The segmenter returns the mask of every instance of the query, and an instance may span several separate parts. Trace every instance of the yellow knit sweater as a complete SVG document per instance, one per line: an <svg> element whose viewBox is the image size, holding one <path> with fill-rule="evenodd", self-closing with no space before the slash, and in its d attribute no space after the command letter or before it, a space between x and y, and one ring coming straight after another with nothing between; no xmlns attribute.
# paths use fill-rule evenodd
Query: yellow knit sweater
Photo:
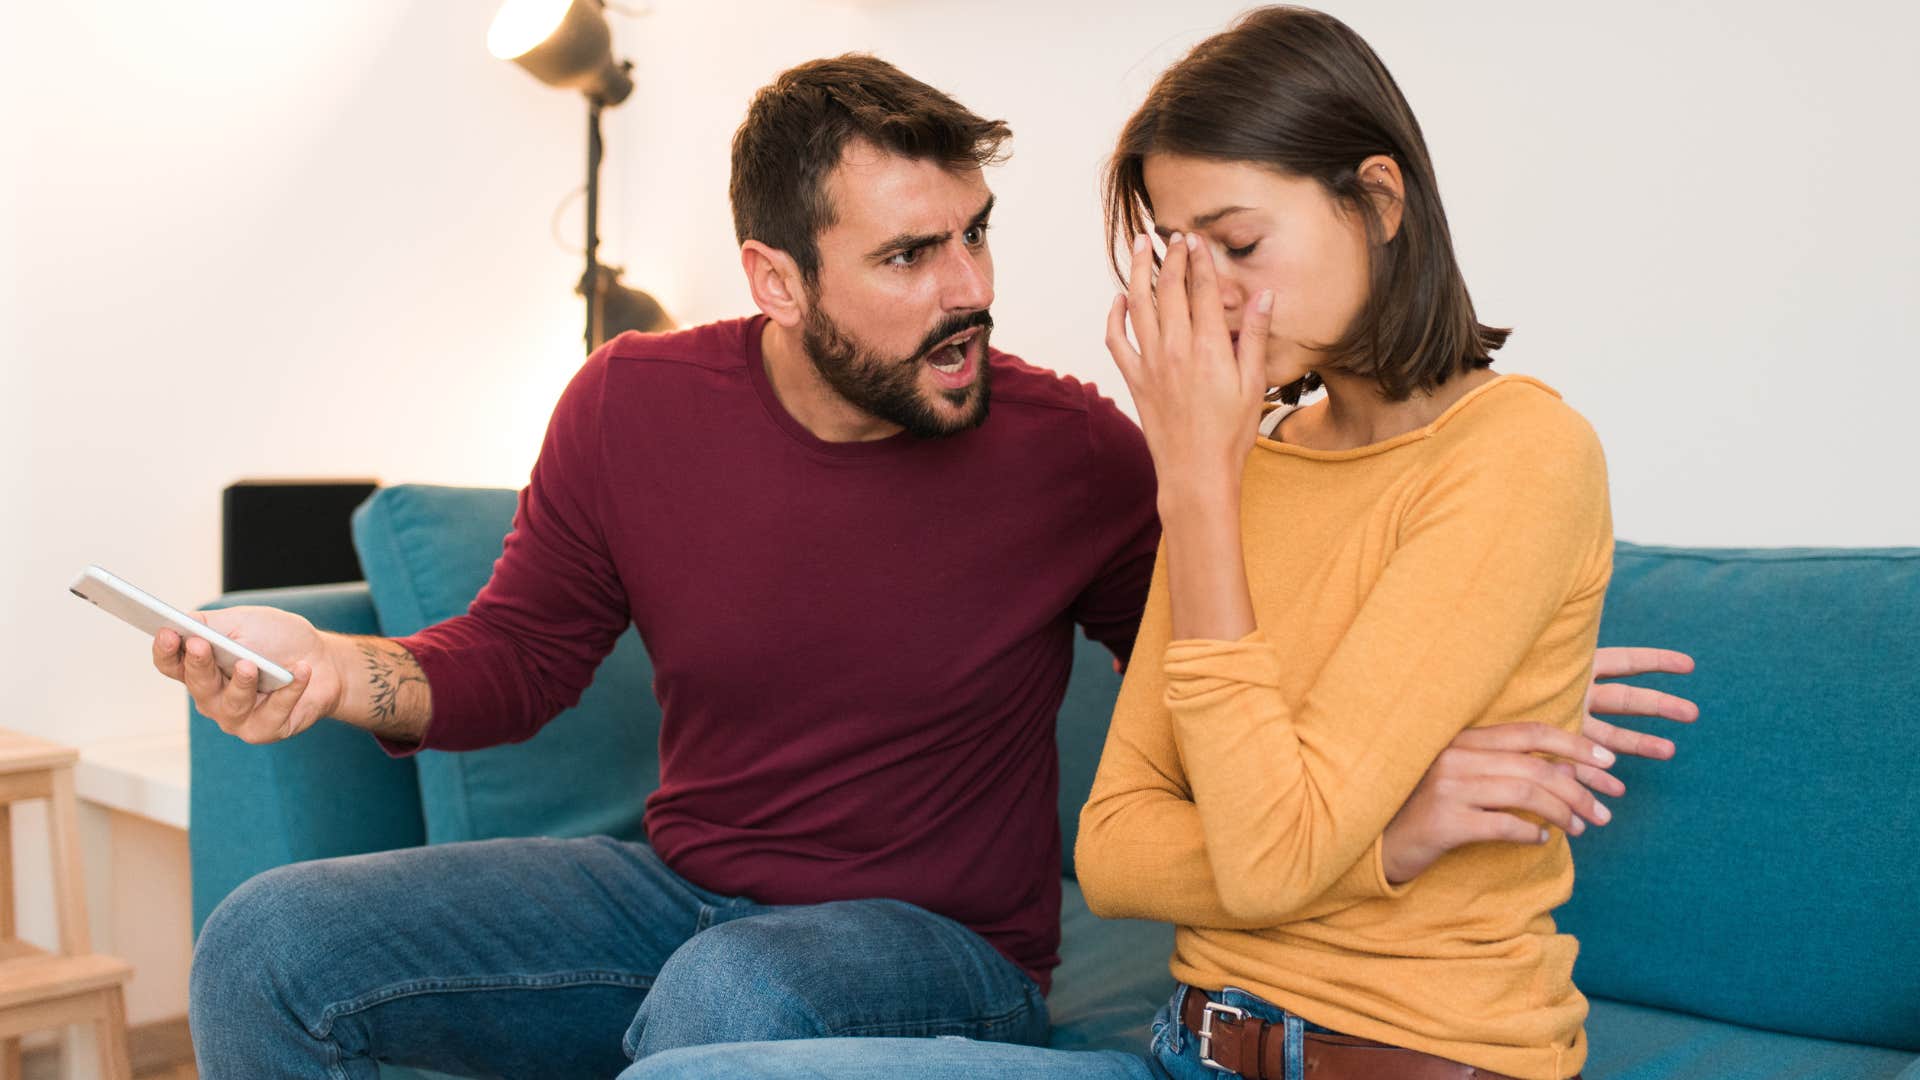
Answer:
<svg viewBox="0 0 1920 1080"><path fill-rule="evenodd" d="M1378 838L1439 753L1464 728L1532 720L1578 730L1613 549L1603 452L1590 426L1542 382L1506 375L1470 391L1427 427L1360 450L1321 452L1261 439L1247 461L1241 505L1246 562L1258 630L1241 641L1172 640L1164 562L1158 571L1077 843L1078 878L1095 913L1176 923L1173 976L1208 991L1237 986L1330 1028L1533 1080L1561 1080L1584 1065L1586 1001L1570 981L1577 943L1557 931L1549 912L1569 898L1575 876L1566 837L1555 829L1547 845L1476 844L1450 852L1413 881L1393 888L1382 873Z"/></svg>

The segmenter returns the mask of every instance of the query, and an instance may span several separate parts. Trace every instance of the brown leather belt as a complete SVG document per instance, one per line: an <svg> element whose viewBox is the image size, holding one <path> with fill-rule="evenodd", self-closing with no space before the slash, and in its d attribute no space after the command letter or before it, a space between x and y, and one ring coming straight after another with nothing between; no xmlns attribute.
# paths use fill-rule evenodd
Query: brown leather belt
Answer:
<svg viewBox="0 0 1920 1080"><path fill-rule="evenodd" d="M1413 1050L1342 1034L1306 1032L1304 1036L1304 1074L1313 1080L1517 1080L1509 1076ZM1281 1024L1270 1024L1241 1010L1212 1002L1202 991L1189 988L1183 1002L1181 1021L1199 1042L1203 1062L1249 1080L1285 1080L1285 1038Z"/></svg>

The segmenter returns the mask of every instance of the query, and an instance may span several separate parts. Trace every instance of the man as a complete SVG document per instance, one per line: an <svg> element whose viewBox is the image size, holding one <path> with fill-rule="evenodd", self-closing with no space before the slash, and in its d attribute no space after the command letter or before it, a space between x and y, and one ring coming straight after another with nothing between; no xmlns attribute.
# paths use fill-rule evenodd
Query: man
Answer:
<svg viewBox="0 0 1920 1080"><path fill-rule="evenodd" d="M612 1075L630 1059L694 1043L842 1034L939 1035L1044 1043L1060 901L1054 729L1078 625L1125 660L1140 617L1157 540L1152 470L1139 430L1093 389L991 350L990 194L983 175L1010 133L879 60L853 56L798 66L758 93L734 142L731 192L742 265L761 315L662 336L625 335L592 355L560 401L494 575L467 614L397 641L318 633L301 618L261 607L208 613L207 621L293 668L296 683L264 697L250 668L223 680L203 642L156 637L155 665L187 684L202 712L250 743L292 737L326 714L371 731L394 753L477 748L526 738L576 699L625 626L637 624L650 649L663 711L661 785L648 804L649 844L533 839L456 844L280 867L242 886L206 922L195 959L191 1013L202 1076L375 1076L379 1060L479 1075ZM1600 813L1580 781L1615 790L1595 769L1568 776L1528 752L1590 756L1579 737L1528 725L1452 756L1468 783L1435 773L1408 804L1424 852L1489 838L1517 807L1565 824ZM1519 779L1525 794L1485 797L1493 776ZM1623 747L1635 735L1592 730Z"/></svg>

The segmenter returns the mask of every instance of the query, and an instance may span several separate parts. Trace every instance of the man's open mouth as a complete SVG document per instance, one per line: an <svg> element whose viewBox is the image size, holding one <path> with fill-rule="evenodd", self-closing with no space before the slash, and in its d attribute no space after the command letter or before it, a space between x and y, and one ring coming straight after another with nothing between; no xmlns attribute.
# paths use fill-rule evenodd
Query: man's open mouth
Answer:
<svg viewBox="0 0 1920 1080"><path fill-rule="evenodd" d="M936 382L947 390L960 390L972 384L978 371L984 352L984 327L974 326L952 336L937 345L926 354L926 362L932 368Z"/></svg>
<svg viewBox="0 0 1920 1080"><path fill-rule="evenodd" d="M949 338L927 354L928 362L940 373L952 375L959 374L968 364L971 341L980 333L980 327L972 327Z"/></svg>

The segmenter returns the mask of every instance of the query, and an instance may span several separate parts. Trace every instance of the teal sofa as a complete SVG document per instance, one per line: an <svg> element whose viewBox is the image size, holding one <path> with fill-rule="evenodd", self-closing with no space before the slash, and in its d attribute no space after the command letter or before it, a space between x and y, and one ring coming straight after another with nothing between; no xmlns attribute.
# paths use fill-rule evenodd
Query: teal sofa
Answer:
<svg viewBox="0 0 1920 1080"><path fill-rule="evenodd" d="M1920 549L1712 550L1620 545L1601 640L1685 648L1699 660L1694 676L1644 681L1693 696L1704 715L1694 728L1673 730L1681 751L1667 764L1626 759L1616 771L1629 788L1613 824L1576 840L1577 890L1558 920L1583 943L1575 978L1591 999L1589 1080L1920 1078L1920 611ZM657 780L656 710L645 649L629 631L578 706L521 745L392 761L365 735L329 720L290 742L257 748L226 736L197 712L191 718L192 855L195 929L230 890L254 874L288 862L434 843L513 835L642 837L642 798ZM267 604L298 611L326 630L398 636L461 612L489 575L514 511L512 491L403 486L380 490L357 512L353 530L367 582L225 595L214 605ZM1059 719L1060 815L1066 845L1063 960L1050 998L1056 1046L1143 1048L1145 1023L1170 992L1168 927L1093 918L1072 879L1074 823L1091 781L1119 680L1104 649L1081 638L1070 690Z"/></svg>

